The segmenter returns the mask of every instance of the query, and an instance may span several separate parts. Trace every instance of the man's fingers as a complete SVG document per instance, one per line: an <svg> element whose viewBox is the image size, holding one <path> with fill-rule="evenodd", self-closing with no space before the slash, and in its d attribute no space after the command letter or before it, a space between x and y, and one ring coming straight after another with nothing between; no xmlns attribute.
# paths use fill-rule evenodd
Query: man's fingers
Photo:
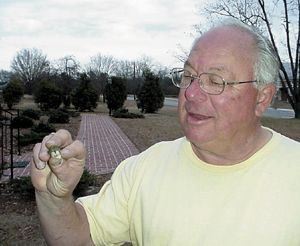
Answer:
<svg viewBox="0 0 300 246"><path fill-rule="evenodd" d="M50 148L52 146L58 146L62 148L71 144L73 140L72 141L72 137L69 131L63 129L59 129L56 133L53 133L49 135L50 137L46 142L45 144L47 148Z"/></svg>
<svg viewBox="0 0 300 246"><path fill-rule="evenodd" d="M84 160L86 155L85 147L84 147L83 143L77 140L76 140L71 144L69 145L65 148L61 149L61 154L63 159L71 159Z"/></svg>
<svg viewBox="0 0 300 246"><path fill-rule="evenodd" d="M51 166L51 169L58 167L62 165L64 161L70 160L70 164L76 163L77 164L83 164L85 159L86 152L82 142L77 140L72 143L72 138L70 133L66 130L60 130L55 133L52 133L44 137L42 143L36 144L33 150L33 162L36 168L40 170L44 169L47 163Z"/></svg>
<svg viewBox="0 0 300 246"><path fill-rule="evenodd" d="M34 165L37 169L41 170L45 168L47 159L46 160L42 160L40 157L40 153L42 148L42 143L38 143L34 146L33 151L33 157L32 161Z"/></svg>

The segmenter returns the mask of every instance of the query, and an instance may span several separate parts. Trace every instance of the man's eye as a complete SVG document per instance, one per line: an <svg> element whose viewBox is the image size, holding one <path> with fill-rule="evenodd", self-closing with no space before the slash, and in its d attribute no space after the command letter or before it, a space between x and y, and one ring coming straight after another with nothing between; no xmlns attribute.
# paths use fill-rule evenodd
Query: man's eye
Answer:
<svg viewBox="0 0 300 246"><path fill-rule="evenodd" d="M219 77L215 76L211 76L209 77L209 81L211 84L218 85L222 85L223 83L223 82Z"/></svg>
<svg viewBox="0 0 300 246"><path fill-rule="evenodd" d="M192 79L191 76L185 75L183 77L184 80L189 81Z"/></svg>
<svg viewBox="0 0 300 246"><path fill-rule="evenodd" d="M220 84L218 80L210 79L210 83L215 84Z"/></svg>

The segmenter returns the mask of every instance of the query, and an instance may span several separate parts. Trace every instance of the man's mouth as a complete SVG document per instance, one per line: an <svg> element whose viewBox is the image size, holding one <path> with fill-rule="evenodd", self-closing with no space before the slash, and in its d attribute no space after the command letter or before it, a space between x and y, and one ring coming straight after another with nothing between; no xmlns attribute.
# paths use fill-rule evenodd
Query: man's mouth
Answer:
<svg viewBox="0 0 300 246"><path fill-rule="evenodd" d="M188 122L193 123L199 123L210 119L213 118L213 117L205 115L192 113L188 113L187 118Z"/></svg>

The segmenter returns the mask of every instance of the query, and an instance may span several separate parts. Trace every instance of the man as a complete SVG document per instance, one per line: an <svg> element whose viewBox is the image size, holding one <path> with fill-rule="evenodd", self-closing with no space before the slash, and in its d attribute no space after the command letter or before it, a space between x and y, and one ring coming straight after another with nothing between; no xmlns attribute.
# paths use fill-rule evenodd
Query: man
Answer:
<svg viewBox="0 0 300 246"><path fill-rule="evenodd" d="M63 130L45 137L42 143L35 146L32 170L32 180L36 190L36 198L41 222L47 242L54 245L119 245L130 240L135 245L243 245L300 245L300 144L272 130L261 126L260 118L271 102L275 92L274 82L278 73L278 65L275 56L266 40L248 27L238 22L228 22L212 29L195 41L184 67L172 70L173 83L180 88L178 109L180 122L186 136L174 141L158 143L139 155L131 157L121 163L114 173L111 181L104 185L99 194L79 199L73 203L72 192L81 176L85 151L81 142L71 140L69 132ZM54 166L53 158L49 159L48 148L54 145L62 146L63 163Z"/></svg>

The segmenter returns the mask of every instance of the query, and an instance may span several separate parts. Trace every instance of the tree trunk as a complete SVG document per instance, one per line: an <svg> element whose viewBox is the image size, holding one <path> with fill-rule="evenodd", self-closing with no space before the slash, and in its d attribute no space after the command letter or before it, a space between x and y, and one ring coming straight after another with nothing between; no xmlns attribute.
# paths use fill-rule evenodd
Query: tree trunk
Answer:
<svg viewBox="0 0 300 246"><path fill-rule="evenodd" d="M296 119L300 119L300 102L296 102L295 107L295 117Z"/></svg>

